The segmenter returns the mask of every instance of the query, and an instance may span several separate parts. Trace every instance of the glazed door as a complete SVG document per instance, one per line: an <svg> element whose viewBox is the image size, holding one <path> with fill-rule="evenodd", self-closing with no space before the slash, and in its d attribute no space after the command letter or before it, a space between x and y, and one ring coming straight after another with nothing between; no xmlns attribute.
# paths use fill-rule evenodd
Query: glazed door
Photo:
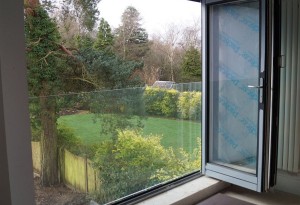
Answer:
<svg viewBox="0 0 300 205"><path fill-rule="evenodd" d="M207 175L257 191L262 191L263 169L262 155L263 151L264 111L264 100L263 100L265 72L265 21L264 23L265 8L264 1L255 0L245 1L226 1L206 0L203 5L205 32L204 31L205 45L205 65L204 80L206 93L204 96L204 121L205 126L203 134L205 137L204 142L205 146L203 170Z"/></svg>

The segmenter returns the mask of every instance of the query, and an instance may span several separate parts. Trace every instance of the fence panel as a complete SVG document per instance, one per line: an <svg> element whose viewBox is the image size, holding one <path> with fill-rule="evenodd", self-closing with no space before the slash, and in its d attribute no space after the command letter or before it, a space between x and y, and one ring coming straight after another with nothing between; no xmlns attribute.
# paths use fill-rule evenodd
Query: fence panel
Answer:
<svg viewBox="0 0 300 205"><path fill-rule="evenodd" d="M64 149L65 150L59 150L59 165L60 181L64 183L71 188L77 191L86 192L93 192L99 189L100 181L98 177L98 172L94 169L92 165L92 161L72 154L68 150ZM41 173L41 153L40 142L32 142L32 150L33 168L37 173Z"/></svg>
<svg viewBox="0 0 300 205"><path fill-rule="evenodd" d="M88 192L90 193L95 191L98 190L99 182L98 178L98 174L96 170L92 167L92 163L89 159L87 162L87 171L88 187Z"/></svg>
<svg viewBox="0 0 300 205"><path fill-rule="evenodd" d="M64 160L65 162L64 167L65 177L64 175L65 182L67 185L71 185L73 187L77 190L84 192L86 192L86 176L85 171L86 173L85 163L85 159L81 157L76 156L69 152L70 151L65 150L64 153Z"/></svg>
<svg viewBox="0 0 300 205"><path fill-rule="evenodd" d="M34 171L35 171L39 173L41 172L41 153L40 142L33 142L31 143L32 147L32 155L33 167Z"/></svg>

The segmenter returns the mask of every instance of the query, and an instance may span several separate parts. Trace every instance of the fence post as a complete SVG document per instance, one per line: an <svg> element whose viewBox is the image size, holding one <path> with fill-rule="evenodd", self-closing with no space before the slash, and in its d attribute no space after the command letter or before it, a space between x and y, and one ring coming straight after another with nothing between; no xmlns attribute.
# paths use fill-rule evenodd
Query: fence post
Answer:
<svg viewBox="0 0 300 205"><path fill-rule="evenodd" d="M65 148L61 148L59 154L60 154L60 158L59 156L61 166L60 167L60 174L61 172L60 178L61 182L65 183L65 166L66 166L65 162L66 164L65 159Z"/></svg>
<svg viewBox="0 0 300 205"><path fill-rule="evenodd" d="M100 190L99 187L101 185L97 182L99 182L98 179L98 174L97 170L94 170L95 182L95 191Z"/></svg>
<svg viewBox="0 0 300 205"><path fill-rule="evenodd" d="M84 157L85 167L85 190L87 194L89 190L88 189L88 163L87 156Z"/></svg>

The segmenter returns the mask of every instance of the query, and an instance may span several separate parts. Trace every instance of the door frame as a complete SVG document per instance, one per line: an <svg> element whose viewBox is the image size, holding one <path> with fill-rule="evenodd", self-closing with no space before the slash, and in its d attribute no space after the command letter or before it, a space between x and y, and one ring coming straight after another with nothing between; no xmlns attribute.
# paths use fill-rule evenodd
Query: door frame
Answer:
<svg viewBox="0 0 300 205"><path fill-rule="evenodd" d="M202 3L202 72L202 80L203 84L202 89L202 166L202 172L207 175L260 192L265 191L275 184L276 179L277 153L276 122L277 122L276 113L279 109L276 99L278 99L278 92L273 92L273 88L277 86L274 80L279 77L273 72L278 63L277 58L275 60L274 56L277 56L277 50L273 40L278 38L276 30L274 14L277 0L260 0L260 17L261 29L260 33L265 35L261 35L260 58L264 53L264 62L260 62L264 64L264 86L263 99L264 105L263 131L262 136L259 140L258 153L258 159L257 163L258 169L256 177L243 172L222 167L217 167L213 164L209 164L209 109L209 88L208 84L209 80L208 62L209 56L208 44L209 40L208 15L208 6L217 3L240 2L244 2L248 0L203 0Z"/></svg>

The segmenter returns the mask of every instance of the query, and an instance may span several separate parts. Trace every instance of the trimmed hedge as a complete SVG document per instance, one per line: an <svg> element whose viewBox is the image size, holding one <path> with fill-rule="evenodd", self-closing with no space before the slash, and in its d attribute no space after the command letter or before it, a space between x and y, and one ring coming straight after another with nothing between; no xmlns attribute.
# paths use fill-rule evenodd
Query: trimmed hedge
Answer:
<svg viewBox="0 0 300 205"><path fill-rule="evenodd" d="M177 90L169 89L171 90L158 88L147 87L144 92L144 100L146 113L156 116L175 117L177 117L178 112L177 111L177 105L178 101L179 93Z"/></svg>
<svg viewBox="0 0 300 205"><path fill-rule="evenodd" d="M201 94L202 93L193 91L194 92L182 92L179 97L178 103L178 107L180 115L180 118L185 119L196 120L200 120L201 118Z"/></svg>
<svg viewBox="0 0 300 205"><path fill-rule="evenodd" d="M145 89L144 96L145 110L149 115L165 117L171 117L185 119L197 120L201 119L201 93L193 91L194 92L180 92L176 90L172 89L165 89L154 87L148 87Z"/></svg>

